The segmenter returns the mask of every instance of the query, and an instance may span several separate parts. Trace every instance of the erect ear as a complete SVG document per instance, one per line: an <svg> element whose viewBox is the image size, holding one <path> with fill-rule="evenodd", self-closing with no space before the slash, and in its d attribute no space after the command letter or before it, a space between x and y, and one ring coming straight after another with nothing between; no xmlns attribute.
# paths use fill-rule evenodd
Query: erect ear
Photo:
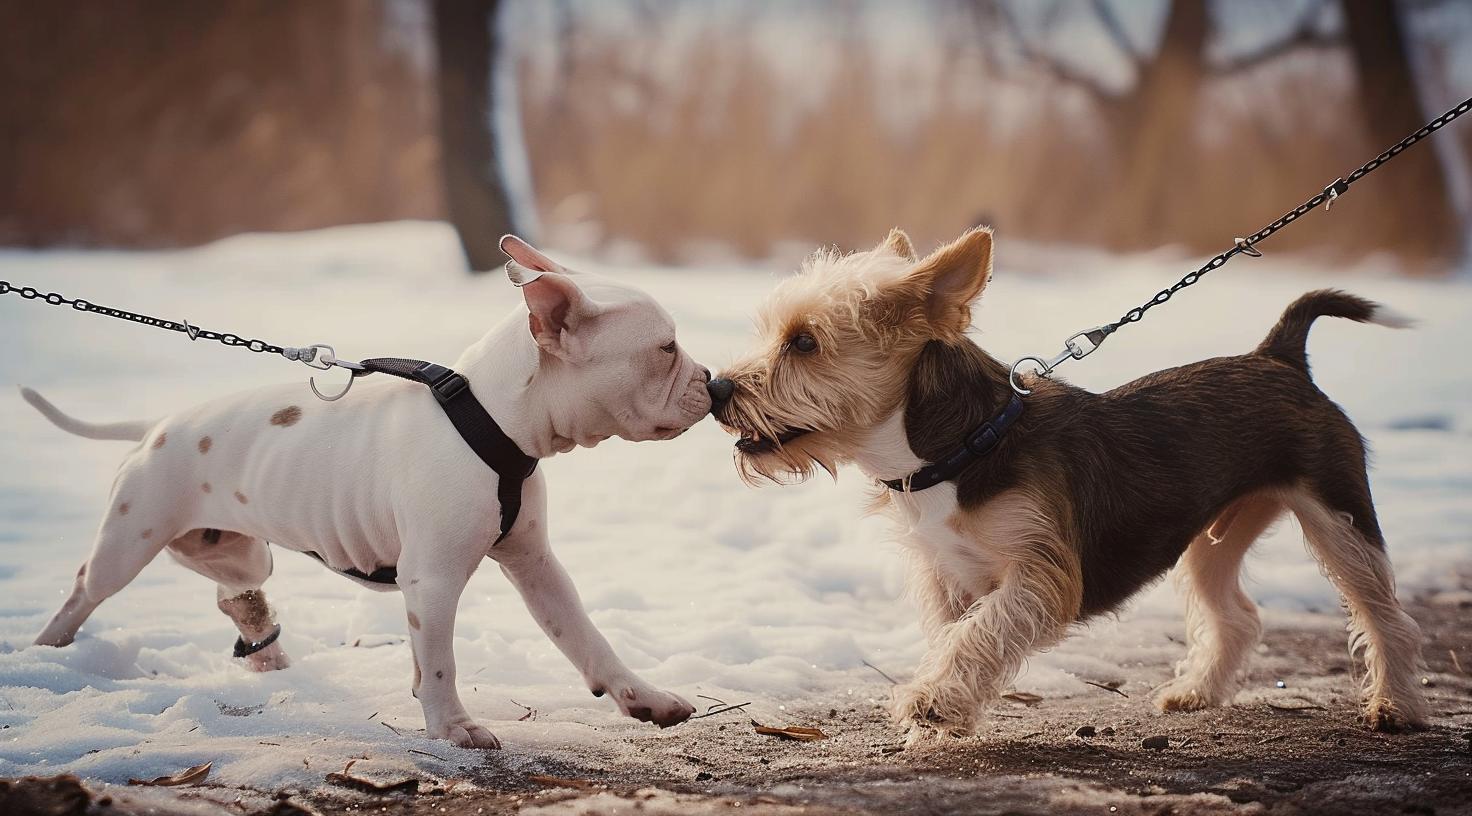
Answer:
<svg viewBox="0 0 1472 816"><path fill-rule="evenodd" d="M991 277L993 262L993 242L990 228L977 226L953 242L937 250L920 262L907 278L925 290L925 310L932 327L943 336L958 337L969 328L971 320L970 305L983 292Z"/></svg>
<svg viewBox="0 0 1472 816"><path fill-rule="evenodd" d="M500 248L513 261L506 266L507 274L513 284L521 286L533 280L537 277L526 273L550 273L567 274L568 270L556 263L522 239L514 235L508 234L503 236L500 242Z"/></svg>
<svg viewBox="0 0 1472 816"><path fill-rule="evenodd" d="M891 230L885 240L875 247L875 252L885 251L896 255L904 260L915 261L917 257L912 244L907 234L897 226Z"/></svg>
<svg viewBox="0 0 1472 816"><path fill-rule="evenodd" d="M578 329L586 320L597 313L597 308L570 278L554 272L545 272L520 287L529 311L529 330L538 346L549 353L564 359L572 360L579 356L580 345L575 341Z"/></svg>

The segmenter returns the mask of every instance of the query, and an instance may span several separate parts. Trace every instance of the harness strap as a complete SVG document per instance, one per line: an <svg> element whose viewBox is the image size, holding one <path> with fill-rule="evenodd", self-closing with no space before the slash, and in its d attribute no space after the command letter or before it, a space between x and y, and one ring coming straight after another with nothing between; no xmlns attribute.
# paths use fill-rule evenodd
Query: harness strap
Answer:
<svg viewBox="0 0 1472 816"><path fill-rule="evenodd" d="M992 450L1023 413L1023 401L1015 392L1001 412L989 419L974 430L964 439L962 445L940 461L920 468L908 476L893 480L881 480L886 487L899 492L913 492L926 489L954 478L966 467Z"/></svg>
<svg viewBox="0 0 1472 816"><path fill-rule="evenodd" d="M499 477L497 490L501 516L500 533L494 544L503 540L515 524L522 505L522 484L535 471L537 459L526 454L506 434L474 396L465 377L451 369L434 363L404 358L374 358L361 361L362 369L353 371L354 378L374 373L383 373L420 383L428 387L459 434L470 447Z"/></svg>

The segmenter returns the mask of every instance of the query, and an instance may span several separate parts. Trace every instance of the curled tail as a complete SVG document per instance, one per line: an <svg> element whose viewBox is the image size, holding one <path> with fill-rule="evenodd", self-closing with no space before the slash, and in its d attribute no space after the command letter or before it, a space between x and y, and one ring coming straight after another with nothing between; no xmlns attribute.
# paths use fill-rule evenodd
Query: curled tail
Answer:
<svg viewBox="0 0 1472 816"><path fill-rule="evenodd" d="M155 423L143 421L108 423L90 423L68 416L34 390L22 386L21 393L24 399L55 425L70 433L90 439L127 441L141 441Z"/></svg>
<svg viewBox="0 0 1472 816"><path fill-rule="evenodd" d="M1308 365L1305 347L1309 331L1314 320L1322 316L1339 317L1365 323L1372 323L1393 328L1409 328L1414 322L1375 302L1336 289L1323 289L1307 293L1289 305L1280 319L1257 349L1256 353L1274 357L1289 363L1307 373Z"/></svg>

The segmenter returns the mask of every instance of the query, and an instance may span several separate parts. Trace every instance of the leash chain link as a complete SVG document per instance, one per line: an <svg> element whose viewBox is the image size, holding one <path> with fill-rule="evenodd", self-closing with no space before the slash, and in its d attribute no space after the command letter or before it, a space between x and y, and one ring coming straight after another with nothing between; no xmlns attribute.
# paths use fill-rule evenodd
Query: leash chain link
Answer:
<svg viewBox="0 0 1472 816"><path fill-rule="evenodd" d="M0 279L0 295L14 293L27 300L39 300L54 306L68 305L78 311L106 316L186 334L193 340L204 339L218 342L228 346L244 348L252 352L280 354L290 360L311 363L315 360L319 347L296 348L279 346L257 339L248 339L232 333L222 333L196 327L185 321L171 321L101 305L82 299L70 299L59 293L42 291L30 286L19 287Z"/></svg>
<svg viewBox="0 0 1472 816"><path fill-rule="evenodd" d="M1064 351L1049 361L1034 357L1023 357L1014 364L1009 380L1015 392L1024 396L1032 392L1020 386L1016 376L1020 366L1030 361L1038 364L1038 372L1043 376L1049 375L1058 365L1070 359L1081 359L1096 350L1108 336L1126 325L1139 322L1149 310L1169 300L1175 293L1198 282L1210 272L1220 267L1237 254L1262 257L1255 246L1323 203L1326 210L1356 182L1441 128L1472 110L1472 97L1431 121L1407 137L1356 169L1344 178L1337 179L1322 191L1250 236L1236 239L1232 248L1215 256L1205 264L1154 296L1148 301L1128 311L1116 321L1075 334L1066 341ZM1078 342L1079 338L1089 340L1087 347Z"/></svg>

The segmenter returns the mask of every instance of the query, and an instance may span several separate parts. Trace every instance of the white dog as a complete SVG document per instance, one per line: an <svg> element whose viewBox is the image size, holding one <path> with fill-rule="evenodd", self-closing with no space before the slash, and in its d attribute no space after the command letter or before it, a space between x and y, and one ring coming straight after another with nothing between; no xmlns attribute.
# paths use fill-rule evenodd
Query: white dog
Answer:
<svg viewBox="0 0 1472 816"><path fill-rule="evenodd" d="M522 510L501 541L498 478L457 432L426 386L385 377L358 386L347 400L327 403L305 399L299 384L263 389L189 408L157 421L98 425L71 419L28 388L25 398L61 428L88 438L137 441L120 468L93 552L78 573L71 595L37 638L37 645L66 646L98 604L123 588L162 550L218 584L219 608L234 620L253 669L270 670L288 666L261 587L273 565L266 542L315 555L332 569L363 579L386 575L404 595L414 660L413 691L422 703L428 734L466 747L499 748L497 737L473 721L458 696L452 642L456 609L463 588L484 557L493 558L516 587L537 622L579 671L595 697L609 692L624 714L665 727L683 722L694 710L685 699L647 684L621 662L587 616L567 574L548 547L545 477L537 470L522 485ZM616 436L633 441L673 439L709 412L708 372L677 346L673 321L645 292L600 277L572 273L510 235L501 244L513 261L506 269L526 303L461 356L453 368L468 378L474 396L524 454L540 459Z"/></svg>

